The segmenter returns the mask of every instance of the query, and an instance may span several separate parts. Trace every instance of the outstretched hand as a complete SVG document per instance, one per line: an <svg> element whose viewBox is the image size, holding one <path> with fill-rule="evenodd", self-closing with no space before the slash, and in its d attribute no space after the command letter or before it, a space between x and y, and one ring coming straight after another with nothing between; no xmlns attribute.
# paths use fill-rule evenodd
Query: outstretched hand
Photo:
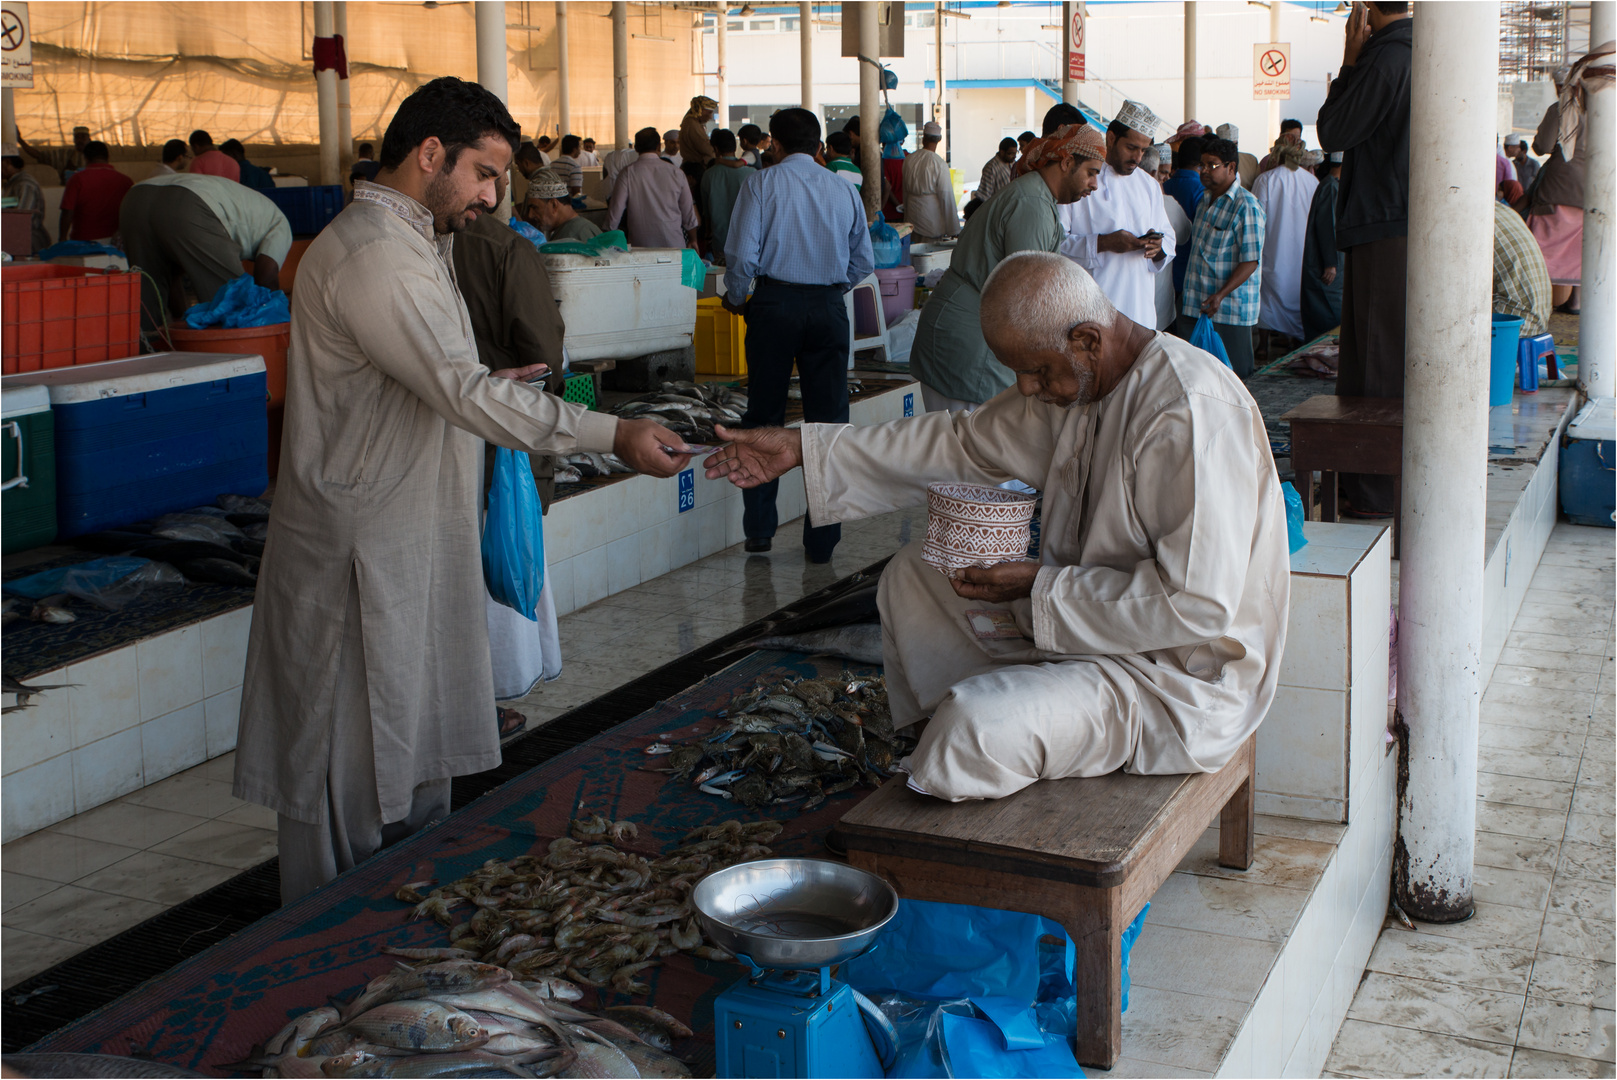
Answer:
<svg viewBox="0 0 1617 1080"><path fill-rule="evenodd" d="M706 477L710 479L728 478L736 487L752 488L773 480L803 463L801 430L775 427L735 430L716 425L715 434L727 444L705 460Z"/></svg>
<svg viewBox="0 0 1617 1080"><path fill-rule="evenodd" d="M994 603L1005 603L1030 596L1041 565L1038 561L1014 561L1000 563L987 567L968 567L953 571L950 580L956 594L963 598Z"/></svg>
<svg viewBox="0 0 1617 1080"><path fill-rule="evenodd" d="M670 454L664 447L680 447L685 444L682 438L656 422L646 419L619 419L612 452L625 463L638 472L655 477L669 477L684 469L690 461L690 454Z"/></svg>

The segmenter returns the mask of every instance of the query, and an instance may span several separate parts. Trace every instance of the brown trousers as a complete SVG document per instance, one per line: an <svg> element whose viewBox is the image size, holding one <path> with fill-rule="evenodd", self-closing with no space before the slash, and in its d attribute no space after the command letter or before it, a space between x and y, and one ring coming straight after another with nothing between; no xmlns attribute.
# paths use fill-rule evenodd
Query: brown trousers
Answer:
<svg viewBox="0 0 1617 1080"><path fill-rule="evenodd" d="M1336 394L1342 397L1404 398L1407 279L1407 237L1394 237L1355 246L1345 251L1341 318L1340 355ZM1393 477L1343 473L1340 477L1340 491L1355 510L1372 513L1391 513L1395 510Z"/></svg>

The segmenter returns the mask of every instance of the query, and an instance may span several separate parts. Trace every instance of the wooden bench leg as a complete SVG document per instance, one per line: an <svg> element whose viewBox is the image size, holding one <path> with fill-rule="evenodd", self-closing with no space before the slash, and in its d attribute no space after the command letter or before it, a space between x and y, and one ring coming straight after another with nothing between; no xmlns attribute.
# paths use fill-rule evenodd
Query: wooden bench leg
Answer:
<svg viewBox="0 0 1617 1080"><path fill-rule="evenodd" d="M1245 776L1220 812L1219 864L1227 868L1245 870L1249 868L1254 856L1255 808L1254 788L1255 770L1255 739L1249 738L1225 768L1237 767L1244 768Z"/></svg>
<svg viewBox="0 0 1617 1080"><path fill-rule="evenodd" d="M1321 470L1321 522L1336 522L1338 518L1338 478L1336 472Z"/></svg>
<svg viewBox="0 0 1617 1080"><path fill-rule="evenodd" d="M1121 1055L1122 932L1127 924L1122 888L1098 889L991 871L969 870L937 862L849 849L849 863L885 878L906 899L971 905L1025 912L1050 918L1064 928L1075 945L1077 1001L1075 1056L1082 1066L1110 1069Z"/></svg>

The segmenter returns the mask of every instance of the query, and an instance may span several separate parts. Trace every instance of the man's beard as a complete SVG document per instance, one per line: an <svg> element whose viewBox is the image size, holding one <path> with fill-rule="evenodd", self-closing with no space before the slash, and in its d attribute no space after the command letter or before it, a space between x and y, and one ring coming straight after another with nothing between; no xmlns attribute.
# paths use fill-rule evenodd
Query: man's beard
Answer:
<svg viewBox="0 0 1617 1080"><path fill-rule="evenodd" d="M424 194L424 204L434 218L435 231L443 233L455 233L461 231L475 220L475 215L489 210L480 198L465 206L452 206L454 186L447 173L438 173L429 183ZM474 215L468 219L467 213Z"/></svg>
<svg viewBox="0 0 1617 1080"><path fill-rule="evenodd" d="M1068 411L1088 405L1093 401L1095 377L1092 369L1075 366L1075 374L1078 384L1078 389L1072 401L1064 404L1045 394L1038 395L1038 400L1045 404L1056 405Z"/></svg>

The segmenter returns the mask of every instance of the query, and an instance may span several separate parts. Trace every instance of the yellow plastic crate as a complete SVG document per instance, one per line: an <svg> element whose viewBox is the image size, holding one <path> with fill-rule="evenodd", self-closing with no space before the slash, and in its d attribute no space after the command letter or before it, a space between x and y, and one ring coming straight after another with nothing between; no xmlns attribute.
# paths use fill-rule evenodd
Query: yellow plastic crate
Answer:
<svg viewBox="0 0 1617 1080"><path fill-rule="evenodd" d="M703 374L741 375L747 372L745 349L746 324L743 318L724 309L720 296L698 299L694 339L696 373Z"/></svg>

